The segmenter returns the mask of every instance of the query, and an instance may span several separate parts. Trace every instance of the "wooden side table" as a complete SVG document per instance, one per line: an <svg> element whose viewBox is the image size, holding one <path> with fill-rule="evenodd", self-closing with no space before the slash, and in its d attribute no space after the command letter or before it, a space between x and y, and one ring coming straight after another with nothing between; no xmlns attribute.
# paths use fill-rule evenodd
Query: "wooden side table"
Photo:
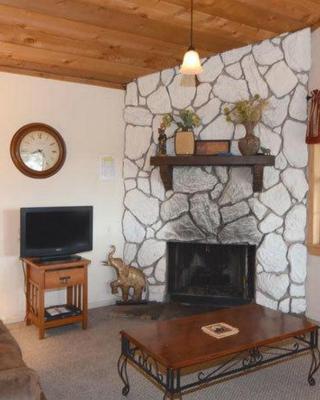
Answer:
<svg viewBox="0 0 320 400"><path fill-rule="evenodd" d="M39 339L43 339L46 329L74 323L81 323L84 330L87 326L88 295L87 294L88 287L87 272L87 268L91 261L83 258L79 260L67 262L58 262L42 263L33 258L23 258L22 261L24 266L25 276L26 304L26 325L34 324L39 330ZM52 319L46 318L45 311L45 292L49 289L57 289L59 288L65 288L67 292L66 295L66 302L68 306L72 306L79 310L79 314L75 315Z"/></svg>

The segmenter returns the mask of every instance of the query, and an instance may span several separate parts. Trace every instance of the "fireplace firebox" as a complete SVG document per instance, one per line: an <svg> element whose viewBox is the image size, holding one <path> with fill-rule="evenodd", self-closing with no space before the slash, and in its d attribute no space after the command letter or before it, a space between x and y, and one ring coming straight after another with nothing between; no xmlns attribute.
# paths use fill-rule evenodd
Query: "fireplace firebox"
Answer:
<svg viewBox="0 0 320 400"><path fill-rule="evenodd" d="M170 301L175 301L195 304L200 303L210 304L220 306L224 306L244 304L252 302L254 298L254 292L255 260L256 246L245 244L217 244L181 242L167 242L168 258L168 297Z"/></svg>

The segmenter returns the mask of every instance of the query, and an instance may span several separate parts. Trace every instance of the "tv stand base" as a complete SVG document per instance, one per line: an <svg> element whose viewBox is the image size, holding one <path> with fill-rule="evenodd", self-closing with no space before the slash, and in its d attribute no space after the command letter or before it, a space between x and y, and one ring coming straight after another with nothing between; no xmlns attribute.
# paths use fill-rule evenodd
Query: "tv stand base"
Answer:
<svg viewBox="0 0 320 400"><path fill-rule="evenodd" d="M62 256L56 256L40 257L35 260L37 263L41 264L60 263L70 262L79 261L83 258L82 257L78 255L66 255Z"/></svg>

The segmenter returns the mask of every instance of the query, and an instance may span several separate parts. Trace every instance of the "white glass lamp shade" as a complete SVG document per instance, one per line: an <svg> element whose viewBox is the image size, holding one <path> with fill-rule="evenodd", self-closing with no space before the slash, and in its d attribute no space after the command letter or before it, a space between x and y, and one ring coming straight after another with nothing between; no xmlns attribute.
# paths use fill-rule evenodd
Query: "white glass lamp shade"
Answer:
<svg viewBox="0 0 320 400"><path fill-rule="evenodd" d="M203 68L201 65L200 58L198 52L193 49L189 49L185 54L183 60L183 62L181 66L180 71L182 74L191 75L195 75L199 74L203 72Z"/></svg>

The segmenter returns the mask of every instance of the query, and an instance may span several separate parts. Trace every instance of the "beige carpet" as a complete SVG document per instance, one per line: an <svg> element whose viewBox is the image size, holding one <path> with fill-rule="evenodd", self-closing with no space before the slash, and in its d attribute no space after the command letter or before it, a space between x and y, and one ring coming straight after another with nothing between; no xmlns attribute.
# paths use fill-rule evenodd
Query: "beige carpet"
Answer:
<svg viewBox="0 0 320 400"><path fill-rule="evenodd" d="M84 331L77 326L69 326L48 331L46 339L41 341L37 340L37 330L33 327L26 327L22 324L14 324L9 327L22 348L24 358L28 365L33 368L39 373L44 391L48 400L122 400L121 390L122 386L118 377L116 365L120 349L120 345L118 332L133 324L148 325L149 322L136 319L109 318L106 307L90 311L90 321L88 330ZM310 364L310 356L303 356L286 362L213 385L198 392L182 396L186 400L195 399L206 400L320 400L320 373L316 375L317 385L311 388L307 382L307 375ZM127 400L162 400L162 392L133 368L129 366L128 370L131 387Z"/></svg>

